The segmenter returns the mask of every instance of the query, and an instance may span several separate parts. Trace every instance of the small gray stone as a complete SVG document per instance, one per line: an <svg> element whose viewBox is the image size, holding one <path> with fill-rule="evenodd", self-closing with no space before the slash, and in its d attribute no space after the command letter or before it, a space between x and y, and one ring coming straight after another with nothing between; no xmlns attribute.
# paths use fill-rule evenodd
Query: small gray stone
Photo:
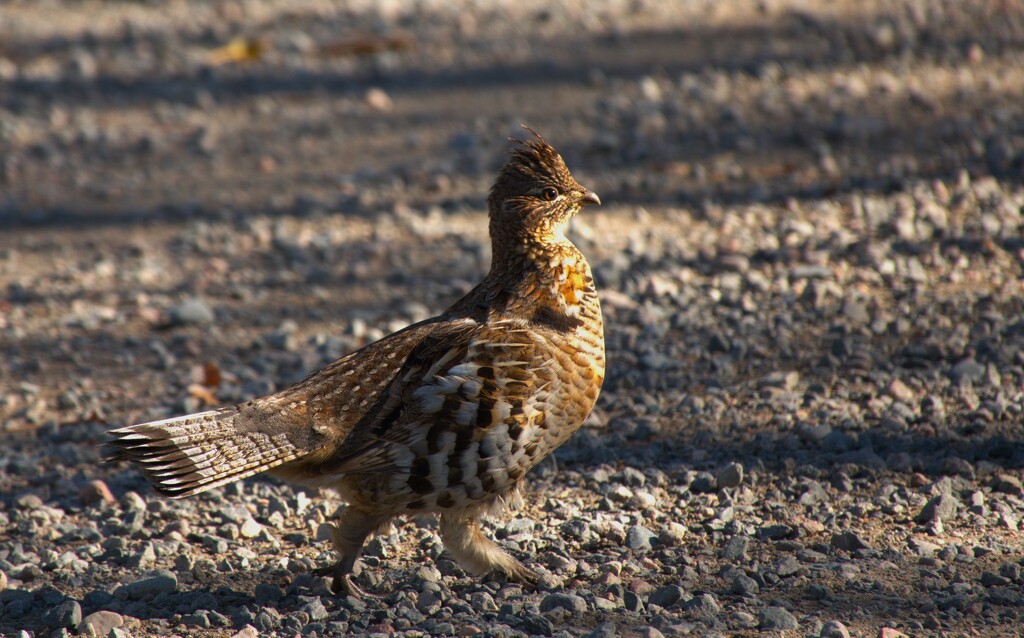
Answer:
<svg viewBox="0 0 1024 638"><path fill-rule="evenodd" d="M46 626L52 629L75 629L82 623L82 612L81 607L77 601L71 600L65 600L49 610L44 614L43 619Z"/></svg>
<svg viewBox="0 0 1024 638"><path fill-rule="evenodd" d="M551 636L554 632L554 625L549 619L541 615L533 613L524 613L522 619L522 629L532 636Z"/></svg>
<svg viewBox="0 0 1024 638"><path fill-rule="evenodd" d="M141 549L130 557L127 564L131 569L144 570L151 568L156 562L156 554L152 543L146 542Z"/></svg>
<svg viewBox="0 0 1024 638"><path fill-rule="evenodd" d="M639 470L635 468L626 466L622 471L623 483L631 488L642 487L646 484L646 476Z"/></svg>
<svg viewBox="0 0 1024 638"><path fill-rule="evenodd" d="M720 611L720 607L715 598L712 594L705 593L694 597L681 605L682 609L698 617L710 617L717 616Z"/></svg>
<svg viewBox="0 0 1024 638"><path fill-rule="evenodd" d="M707 472L699 472L688 488L695 493L709 493L717 490L717 482L715 476Z"/></svg>
<svg viewBox="0 0 1024 638"><path fill-rule="evenodd" d="M767 607L759 612L759 629L764 630L794 630L799 628L799 624L794 616L787 609L780 607Z"/></svg>
<svg viewBox="0 0 1024 638"><path fill-rule="evenodd" d="M744 562L747 558L747 552L749 544L749 540L747 537L738 535L731 538L723 547L721 551L721 555L723 559L733 562Z"/></svg>
<svg viewBox="0 0 1024 638"><path fill-rule="evenodd" d="M738 463L731 463L723 468L717 473L716 478L717 484L719 488L724 488L737 487L742 483L744 474L742 465Z"/></svg>
<svg viewBox="0 0 1024 638"><path fill-rule="evenodd" d="M819 583L813 583L808 586L808 597L812 600L827 600L831 594L828 587Z"/></svg>
<svg viewBox="0 0 1024 638"><path fill-rule="evenodd" d="M798 279L821 279L823 280L835 278L835 274L832 269L826 266L810 265L800 265L792 269L790 273L790 278L795 280Z"/></svg>
<svg viewBox="0 0 1024 638"><path fill-rule="evenodd" d="M836 620L832 620L824 624L819 634L819 638L850 638L850 634L849 631L844 624Z"/></svg>
<svg viewBox="0 0 1024 638"><path fill-rule="evenodd" d="M787 577L799 573L803 568L799 561L794 556L785 556L776 563L775 568L775 572L781 577Z"/></svg>
<svg viewBox="0 0 1024 638"><path fill-rule="evenodd" d="M493 612L499 610L491 594L484 592L475 592L470 595L469 603L476 612Z"/></svg>
<svg viewBox="0 0 1024 638"><path fill-rule="evenodd" d="M932 556L942 549L942 546L931 542L916 538L910 538L907 543L909 548L919 556Z"/></svg>
<svg viewBox="0 0 1024 638"><path fill-rule="evenodd" d="M861 549L866 549L870 547L859 535L852 531L847 531L835 534L831 537L831 545L837 549L849 552L855 551Z"/></svg>
<svg viewBox="0 0 1024 638"><path fill-rule="evenodd" d="M416 605L418 611L426 615L432 615L438 612L442 606L442 601L440 597L436 592L430 591L425 591L420 595Z"/></svg>
<svg viewBox="0 0 1024 638"><path fill-rule="evenodd" d="M758 537L762 539L773 540L777 540L787 538L793 536L793 528L785 524L777 524L761 527L758 531Z"/></svg>
<svg viewBox="0 0 1024 638"><path fill-rule="evenodd" d="M731 591L736 594L743 596L756 596L759 592L759 586L756 580L746 575L738 575L733 581L731 585Z"/></svg>
<svg viewBox="0 0 1024 638"><path fill-rule="evenodd" d="M212 323L215 318L214 312L206 303L201 300L196 298L192 298L184 301L172 307L168 312L168 321L173 325L206 324Z"/></svg>
<svg viewBox="0 0 1024 638"><path fill-rule="evenodd" d="M195 613L182 615L181 622L185 626L201 628L210 628L211 624L206 612L204 611L200 611Z"/></svg>
<svg viewBox="0 0 1024 638"><path fill-rule="evenodd" d="M989 599L993 603L998 605L1015 606L1024 605L1024 595L1019 588L1014 587L996 586L987 590Z"/></svg>
<svg viewBox="0 0 1024 638"><path fill-rule="evenodd" d="M441 580L442 575L438 569L432 565L423 565L416 571L415 578L421 582L430 583L437 583Z"/></svg>
<svg viewBox="0 0 1024 638"><path fill-rule="evenodd" d="M146 511L146 501L136 492L130 491L123 494L120 500L121 505L125 510L134 511Z"/></svg>
<svg viewBox="0 0 1024 638"><path fill-rule="evenodd" d="M152 598L162 593L173 593L177 587L177 579L174 573L166 569L157 570L142 578L127 584L126 587L129 597L136 600Z"/></svg>
<svg viewBox="0 0 1024 638"><path fill-rule="evenodd" d="M635 551L647 551L652 549L652 541L657 538L657 534L642 525L634 525L627 530L626 546Z"/></svg>
<svg viewBox="0 0 1024 638"><path fill-rule="evenodd" d="M994 489L1000 492L1010 494L1017 496L1024 494L1024 485L1020 479L1012 474L1005 473L1001 473L996 476L994 484Z"/></svg>
<svg viewBox="0 0 1024 638"><path fill-rule="evenodd" d="M310 620L315 622L327 618L329 614L319 597L301 607L301 610L305 612L309 615Z"/></svg>
<svg viewBox="0 0 1024 638"><path fill-rule="evenodd" d="M872 319L865 304L857 300L850 298L844 300L842 308L842 313L851 323L858 324L866 324Z"/></svg>
<svg viewBox="0 0 1024 638"><path fill-rule="evenodd" d="M988 571L982 573L981 582L984 587L1004 586L1012 584L1012 580L1004 576L998 575Z"/></svg>
<svg viewBox="0 0 1024 638"><path fill-rule="evenodd" d="M318 524L315 540L323 542L328 542L332 540L336 527L335 523L326 522Z"/></svg>
<svg viewBox="0 0 1024 638"><path fill-rule="evenodd" d="M658 588L648 596L648 604L656 605L665 608L672 606L681 599L685 592L682 587L671 585L667 585Z"/></svg>
<svg viewBox="0 0 1024 638"><path fill-rule="evenodd" d="M957 499L951 494L943 493L934 497L927 502L915 518L915 521L919 523L929 523L935 521L944 521L955 517L959 504Z"/></svg>
<svg viewBox="0 0 1024 638"><path fill-rule="evenodd" d="M827 501L828 497L827 492L819 482L811 480L802 485L805 491L798 500L798 503L802 505L813 505L818 503Z"/></svg>
<svg viewBox="0 0 1024 638"><path fill-rule="evenodd" d="M751 614L743 611L736 611L729 615L730 625L738 629L751 629L757 626L757 618Z"/></svg>
<svg viewBox="0 0 1024 638"><path fill-rule="evenodd" d="M616 638L619 634L616 624L612 622L605 622L586 635L586 638Z"/></svg>
<svg viewBox="0 0 1024 638"><path fill-rule="evenodd" d="M583 613L587 611L587 602L581 597L576 595L561 593L552 593L545 596L540 605L540 611L543 613L557 608L561 608L573 613Z"/></svg>
<svg viewBox="0 0 1024 638"><path fill-rule="evenodd" d="M949 376L953 383L960 387L979 383L984 377L986 368L972 359L967 359L955 365L949 371Z"/></svg>
<svg viewBox="0 0 1024 638"><path fill-rule="evenodd" d="M259 605L265 605L269 603L275 603L281 599L284 593L280 587L267 583L258 583L254 589L254 594L255 602Z"/></svg>
<svg viewBox="0 0 1024 638"><path fill-rule="evenodd" d="M623 594L623 606L627 611L636 612L642 612L644 608L643 601L635 592L627 590Z"/></svg>

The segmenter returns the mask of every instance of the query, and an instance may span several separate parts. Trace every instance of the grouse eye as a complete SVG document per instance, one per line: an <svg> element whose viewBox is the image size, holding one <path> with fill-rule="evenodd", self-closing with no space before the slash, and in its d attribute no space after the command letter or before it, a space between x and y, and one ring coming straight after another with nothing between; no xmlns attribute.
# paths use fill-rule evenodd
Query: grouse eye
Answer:
<svg viewBox="0 0 1024 638"><path fill-rule="evenodd" d="M544 200L549 201L555 200L558 196L558 190L553 187L547 187L542 190L541 194Z"/></svg>

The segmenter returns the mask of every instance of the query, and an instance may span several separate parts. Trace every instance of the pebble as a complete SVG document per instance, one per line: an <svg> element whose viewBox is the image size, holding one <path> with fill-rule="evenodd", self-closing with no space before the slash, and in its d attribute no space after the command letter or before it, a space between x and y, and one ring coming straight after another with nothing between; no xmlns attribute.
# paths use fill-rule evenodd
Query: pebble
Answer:
<svg viewBox="0 0 1024 638"><path fill-rule="evenodd" d="M681 587L673 585L667 585L658 588L648 596L648 603L654 605L667 608L672 606L686 594L685 590Z"/></svg>
<svg viewBox="0 0 1024 638"><path fill-rule="evenodd" d="M899 379L893 379L886 388L886 393L895 399L907 403L911 403L915 397L914 391Z"/></svg>
<svg viewBox="0 0 1024 638"><path fill-rule="evenodd" d="M850 530L835 534L831 537L831 546L844 551L851 552L862 549L866 549L871 546L856 533Z"/></svg>
<svg viewBox="0 0 1024 638"><path fill-rule="evenodd" d="M209 324L214 322L215 318L213 310L203 301L196 298L192 298L184 301L172 307L168 312L168 322L172 325L180 325Z"/></svg>
<svg viewBox="0 0 1024 638"><path fill-rule="evenodd" d="M79 632L83 635L88 636L93 635L99 637L108 636L112 629L119 628L124 625L124 618L119 614L112 611L101 610L90 614L84 617L81 622Z"/></svg>
<svg viewBox="0 0 1024 638"><path fill-rule="evenodd" d="M137 493L133 491L130 491L123 494L120 500L120 503L125 510L136 511L145 511L147 507L146 501Z"/></svg>
<svg viewBox="0 0 1024 638"><path fill-rule="evenodd" d="M727 488L739 486L743 480L743 466L738 463L731 463L720 470L716 476L716 483L719 488Z"/></svg>
<svg viewBox="0 0 1024 638"><path fill-rule="evenodd" d="M799 624L793 614L784 608L780 607L768 607L759 611L758 622L758 628L763 631L768 630L774 630L783 631L799 629Z"/></svg>
<svg viewBox="0 0 1024 638"><path fill-rule="evenodd" d="M658 534L641 525L634 525L628 529L626 537L626 545L631 549L637 551L647 551L652 549L652 542L658 538Z"/></svg>
<svg viewBox="0 0 1024 638"><path fill-rule="evenodd" d="M600 624L592 631L586 634L587 638L617 638L619 635L618 626L613 622L606 622Z"/></svg>
<svg viewBox="0 0 1024 638"><path fill-rule="evenodd" d="M663 526L658 535L658 542L667 547L673 547L682 545L685 541L688 530L684 525L674 521L669 521Z"/></svg>
<svg viewBox="0 0 1024 638"><path fill-rule="evenodd" d="M970 358L953 366L949 371L949 376L953 383L961 387L978 383L984 378L986 368Z"/></svg>
<svg viewBox="0 0 1024 638"><path fill-rule="evenodd" d="M921 556L932 556L942 549L942 546L919 538L910 538L908 541L908 547L918 555Z"/></svg>
<svg viewBox="0 0 1024 638"><path fill-rule="evenodd" d="M148 542L143 545L139 551L132 555L128 562L128 566L133 569L140 570L146 570L154 565L156 561L156 554L153 544Z"/></svg>
<svg viewBox="0 0 1024 638"><path fill-rule="evenodd" d="M83 622L81 605L77 601L71 600L65 600L52 608L45 613L43 617L43 621L49 628L56 629L66 628L74 630Z"/></svg>
<svg viewBox="0 0 1024 638"><path fill-rule="evenodd" d="M129 596L133 599L150 599L162 593L173 593L177 588L178 583L177 578L173 572L161 569L151 573L151 574L127 584L126 589Z"/></svg>
<svg viewBox="0 0 1024 638"><path fill-rule="evenodd" d="M1024 484L1021 479L1011 474L1005 473L1000 473L996 475L993 488L1000 492L1017 496L1024 494Z"/></svg>
<svg viewBox="0 0 1024 638"><path fill-rule="evenodd" d="M734 536L724 545L721 551L722 558L728 561L739 563L747 560L747 552L750 542L748 538L741 536Z"/></svg>
<svg viewBox="0 0 1024 638"><path fill-rule="evenodd" d="M804 569L798 560L792 556L786 556L775 563L774 569L776 574L781 577L786 577L801 573Z"/></svg>
<svg viewBox="0 0 1024 638"><path fill-rule="evenodd" d="M713 617L719 615L721 608L713 595L705 593L696 596L681 604L682 609L694 616L699 617Z"/></svg>
<svg viewBox="0 0 1024 638"><path fill-rule="evenodd" d="M657 501L656 497L649 492L643 490L639 490L634 493L633 497L628 500L627 503L632 509L643 510L650 509L656 505Z"/></svg>
<svg viewBox="0 0 1024 638"><path fill-rule="evenodd" d="M730 589L733 593L743 596L755 596L759 593L760 588L756 580L746 575L738 575L732 582Z"/></svg>
<svg viewBox="0 0 1024 638"><path fill-rule="evenodd" d="M819 638L850 638L850 633L847 627L842 622L835 620L830 620L823 625L819 633Z"/></svg>
<svg viewBox="0 0 1024 638"><path fill-rule="evenodd" d="M632 467L625 467L622 471L622 480L628 487L633 488L643 487L646 484L647 478L644 473L637 469Z"/></svg>
<svg viewBox="0 0 1024 638"><path fill-rule="evenodd" d="M696 493L710 493L718 490L717 481L714 475L706 472L700 472L690 484L690 490Z"/></svg>
<svg viewBox="0 0 1024 638"><path fill-rule="evenodd" d="M79 497L83 504L90 505L100 503L112 504L117 501L105 482L101 480L92 480L85 484L79 492Z"/></svg>
<svg viewBox="0 0 1024 638"><path fill-rule="evenodd" d="M393 103L391 98L384 90L374 87L367 91L364 98L367 105L374 110L379 111L390 111L393 107Z"/></svg>
<svg viewBox="0 0 1024 638"><path fill-rule="evenodd" d="M736 611L729 614L730 625L738 629L752 629L757 626L758 620L754 615L743 611Z"/></svg>
<svg viewBox="0 0 1024 638"><path fill-rule="evenodd" d="M943 493L930 499L922 508L914 520L919 523L929 523L935 521L944 521L949 520L955 517L959 504L958 500L951 494Z"/></svg>
<svg viewBox="0 0 1024 638"><path fill-rule="evenodd" d="M620 485L615 485L610 488L606 494L607 498L613 502L623 504L627 502L634 497L634 492L627 487Z"/></svg>
<svg viewBox="0 0 1024 638"><path fill-rule="evenodd" d="M549 593L541 600L540 607L541 612L547 612L557 608L564 609L570 613L579 614L586 612L588 608L586 602L582 597L575 595L563 593Z"/></svg>
<svg viewBox="0 0 1024 638"><path fill-rule="evenodd" d="M305 612L311 621L315 622L327 618L329 614L322 602L319 598L316 598L301 607L301 611Z"/></svg>
<svg viewBox="0 0 1024 638"><path fill-rule="evenodd" d="M262 525L252 518L248 518L243 523L239 529L239 533L242 538L251 539L259 536L264 529Z"/></svg>

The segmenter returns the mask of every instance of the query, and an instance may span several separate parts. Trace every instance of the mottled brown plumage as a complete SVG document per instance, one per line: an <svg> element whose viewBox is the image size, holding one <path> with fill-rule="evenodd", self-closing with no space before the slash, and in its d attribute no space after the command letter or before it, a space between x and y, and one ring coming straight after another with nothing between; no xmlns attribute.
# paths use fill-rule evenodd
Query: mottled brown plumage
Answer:
<svg viewBox="0 0 1024 638"><path fill-rule="evenodd" d="M602 317L591 271L586 259L564 235L566 224L584 205L600 203L596 195L576 182L555 150L538 137L516 144L488 199L493 256L490 271L478 286L439 316L411 326L344 357L282 392L237 406L113 430L115 456L135 462L163 495L184 497L264 471L302 484L335 488L349 504L336 524L334 542L341 559L320 573L333 575L335 592L358 593L348 577L367 537L398 515L437 512L445 547L469 570L478 574L495 571L522 582L535 582L536 575L482 534L478 516L516 496L525 474L580 427L596 401L605 373Z"/></svg>

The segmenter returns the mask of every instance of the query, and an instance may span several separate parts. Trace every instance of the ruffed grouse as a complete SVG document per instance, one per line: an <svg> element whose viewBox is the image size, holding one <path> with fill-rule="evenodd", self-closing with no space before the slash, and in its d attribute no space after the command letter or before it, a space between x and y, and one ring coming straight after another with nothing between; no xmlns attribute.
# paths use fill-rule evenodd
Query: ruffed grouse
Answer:
<svg viewBox="0 0 1024 638"><path fill-rule="evenodd" d="M174 497L189 496L263 471L309 486L335 488L347 502L332 535L340 560L317 573L332 576L335 593L360 594L349 578L366 538L399 515L437 512L441 537L448 551L472 573L500 572L513 580L533 584L538 576L482 534L479 517L516 496L526 473L580 428L596 401L606 372L602 316L589 263L564 234L570 219L586 205L601 203L597 195L574 180L560 155L536 134L534 139L517 143L488 196L492 265L482 282L439 316L409 326L336 361L287 390L240 405L112 430L113 457L135 461L161 494Z"/></svg>

